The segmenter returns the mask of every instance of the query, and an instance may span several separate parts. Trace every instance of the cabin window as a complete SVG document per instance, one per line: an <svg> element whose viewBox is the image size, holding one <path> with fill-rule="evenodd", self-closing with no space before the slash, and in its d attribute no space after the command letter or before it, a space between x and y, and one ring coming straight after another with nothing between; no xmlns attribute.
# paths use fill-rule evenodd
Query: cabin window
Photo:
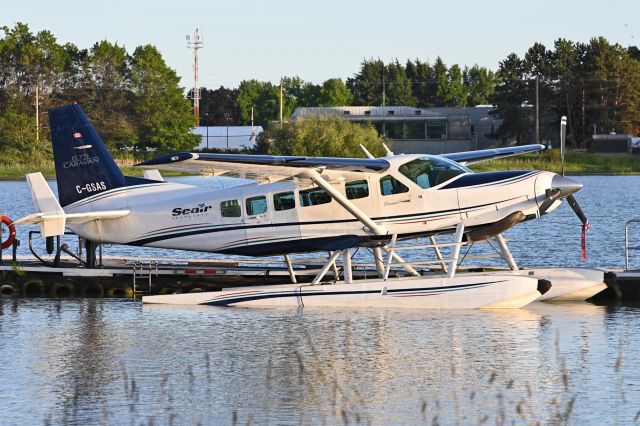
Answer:
<svg viewBox="0 0 640 426"><path fill-rule="evenodd" d="M447 159L434 157L422 157L406 163L399 167L399 172L422 188L429 188L443 183L461 174L470 172L470 170L453 161Z"/></svg>
<svg viewBox="0 0 640 426"><path fill-rule="evenodd" d="M305 207L319 205L329 203L332 201L331 196L323 189L317 187L304 190L299 192L301 206Z"/></svg>
<svg viewBox="0 0 640 426"><path fill-rule="evenodd" d="M257 197L246 198L246 211L248 216L254 216L265 213L267 210L267 203L266 196L255 196Z"/></svg>
<svg viewBox="0 0 640 426"><path fill-rule="evenodd" d="M295 208L295 197L294 192L285 192L274 194L273 199L274 203L274 207L276 211L290 210Z"/></svg>
<svg viewBox="0 0 640 426"><path fill-rule="evenodd" d="M388 175L380 179L380 186L381 194L384 196L408 192L409 188L396 179L390 175Z"/></svg>
<svg viewBox="0 0 640 426"><path fill-rule="evenodd" d="M345 190L347 199L355 199L364 198L369 196L369 191L368 184L366 180L359 180L345 183Z"/></svg>
<svg viewBox="0 0 640 426"><path fill-rule="evenodd" d="M224 201L220 203L220 209L222 217L241 217L241 210L239 200L227 200L229 201Z"/></svg>

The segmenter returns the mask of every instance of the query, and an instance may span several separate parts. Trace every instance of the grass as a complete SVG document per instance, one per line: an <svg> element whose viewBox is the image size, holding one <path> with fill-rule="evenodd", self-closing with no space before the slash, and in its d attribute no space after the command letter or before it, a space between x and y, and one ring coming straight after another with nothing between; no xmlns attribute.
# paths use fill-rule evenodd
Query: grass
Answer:
<svg viewBox="0 0 640 426"><path fill-rule="evenodd" d="M565 172L571 174L614 174L618 175L635 174L640 174L640 155L622 154L599 154L580 152L570 152L565 157ZM552 150L539 153L522 155L480 163L470 166L475 171L481 172L510 169L513 170L545 170L555 172L561 172L561 163L559 150Z"/></svg>
<svg viewBox="0 0 640 426"><path fill-rule="evenodd" d="M640 155L622 154L599 154L580 152L571 152L565 156L565 171L569 174L610 174L621 175L640 174ZM480 172L502 170L545 170L555 172L562 171L559 150L552 150L539 153L522 155L496 160L478 163L471 166L474 171ZM42 172L46 178L55 178L55 171L52 159L44 153L34 154L36 155L19 156L4 155L0 157L0 180L22 180L27 173ZM142 176L145 169L133 167L139 160L128 154L119 154L116 159L117 164L122 168L125 175L134 176ZM188 174L171 171L162 171L163 176L177 176ZM29 158L28 163L23 158Z"/></svg>
<svg viewBox="0 0 640 426"><path fill-rule="evenodd" d="M48 158L33 158L29 163L19 158L15 159L5 157L0 159L0 180L22 180L27 173L41 172L47 179L54 179L56 175L53 160ZM115 159L118 165L126 176L142 176L146 169L133 166L139 161L130 156L122 156ZM189 175L189 174L166 170L161 172L163 176L174 176Z"/></svg>

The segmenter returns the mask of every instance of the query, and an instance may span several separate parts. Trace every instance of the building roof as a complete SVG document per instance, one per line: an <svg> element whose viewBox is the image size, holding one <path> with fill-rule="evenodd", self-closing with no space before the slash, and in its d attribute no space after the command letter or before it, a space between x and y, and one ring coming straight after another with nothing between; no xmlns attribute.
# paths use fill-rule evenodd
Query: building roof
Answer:
<svg viewBox="0 0 640 426"><path fill-rule="evenodd" d="M291 116L292 120L303 119L309 117L340 116L347 118L351 120L392 119L396 118L405 120L410 119L441 119L456 116L466 116L473 122L478 122L494 118L489 116L489 112L495 108L491 106L465 107L444 107L422 108L403 106L342 106L338 107L300 107L296 108Z"/></svg>

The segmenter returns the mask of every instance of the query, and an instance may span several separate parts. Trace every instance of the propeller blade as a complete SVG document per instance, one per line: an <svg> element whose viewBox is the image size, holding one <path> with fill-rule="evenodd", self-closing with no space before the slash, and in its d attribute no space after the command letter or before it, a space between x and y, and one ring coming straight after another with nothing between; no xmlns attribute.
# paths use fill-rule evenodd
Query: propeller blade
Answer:
<svg viewBox="0 0 640 426"><path fill-rule="evenodd" d="M539 214L540 216L544 215L551 206L562 194L562 189L555 189L553 190L547 190L547 197L544 201L539 208Z"/></svg>
<svg viewBox="0 0 640 426"><path fill-rule="evenodd" d="M581 221L584 226L588 223L588 220L577 202L574 196L571 194L566 197L568 203L572 209Z"/></svg>
<svg viewBox="0 0 640 426"><path fill-rule="evenodd" d="M586 233L589 229L589 222L573 195L572 194L566 197L567 201L572 209L581 221L582 223L581 243L582 261L586 263Z"/></svg>

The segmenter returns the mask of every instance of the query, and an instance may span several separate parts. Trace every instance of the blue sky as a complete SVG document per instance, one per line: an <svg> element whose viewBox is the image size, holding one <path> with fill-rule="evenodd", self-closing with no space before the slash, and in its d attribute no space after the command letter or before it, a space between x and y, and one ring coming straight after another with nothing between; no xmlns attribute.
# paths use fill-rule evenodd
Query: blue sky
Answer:
<svg viewBox="0 0 640 426"><path fill-rule="evenodd" d="M104 39L122 44L131 52L139 45L149 43L157 46L167 62L182 78L182 86L193 86L192 52L185 47L185 36L199 26L204 37L204 48L200 52L200 77L202 86L214 88L219 86L236 87L241 80L253 78L277 82L281 76L297 76L317 84L331 77L347 78L356 73L363 58L380 58L386 61L414 58L432 61L440 55L447 64L471 65L476 64L497 69L499 62L512 52L522 55L536 40L550 47L558 37L587 42L591 37L601 35L624 46L640 44L640 1L576 1L572 0L558 1L539 0L534 2L485 0L481 1L355 0L323 0L310 2L286 0L258 1L151 0L69 1L8 0L2 6L0 25L12 26L16 22L26 22L34 32L47 28L62 42L70 42L87 49L97 41Z"/></svg>

